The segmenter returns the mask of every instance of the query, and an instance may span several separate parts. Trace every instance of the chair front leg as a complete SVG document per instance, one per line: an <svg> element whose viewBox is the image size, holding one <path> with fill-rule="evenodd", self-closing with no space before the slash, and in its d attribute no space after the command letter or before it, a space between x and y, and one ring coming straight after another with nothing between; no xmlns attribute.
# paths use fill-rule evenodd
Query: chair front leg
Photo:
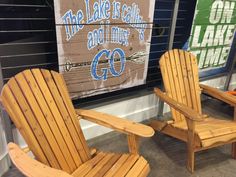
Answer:
<svg viewBox="0 0 236 177"><path fill-rule="evenodd" d="M139 154L139 137L133 134L128 134L127 136L129 151L131 154Z"/></svg>
<svg viewBox="0 0 236 177"><path fill-rule="evenodd" d="M187 119L186 122L187 120L188 129L188 133L187 150L187 169L192 173L194 172L194 168L195 154L195 122L191 120Z"/></svg>

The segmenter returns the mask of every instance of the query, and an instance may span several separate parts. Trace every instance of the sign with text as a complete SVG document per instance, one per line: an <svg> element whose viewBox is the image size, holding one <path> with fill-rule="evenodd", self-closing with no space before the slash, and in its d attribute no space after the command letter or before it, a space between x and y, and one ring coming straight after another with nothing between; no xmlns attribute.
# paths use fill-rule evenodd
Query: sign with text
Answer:
<svg viewBox="0 0 236 177"><path fill-rule="evenodd" d="M236 19L236 11L235 0L198 0L197 3L193 25L190 40L189 46L189 50L193 52L197 57L199 59L198 64L201 71L207 71L219 68L225 67L229 58L229 54L232 46L233 39L234 39Z"/></svg>
<svg viewBox="0 0 236 177"><path fill-rule="evenodd" d="M54 2L56 21L57 39L59 63L59 68L64 77L72 98L85 97L91 96L140 85L145 84L147 73L151 39L155 0L140 0L136 2L129 0L71 0L67 1L59 0Z"/></svg>

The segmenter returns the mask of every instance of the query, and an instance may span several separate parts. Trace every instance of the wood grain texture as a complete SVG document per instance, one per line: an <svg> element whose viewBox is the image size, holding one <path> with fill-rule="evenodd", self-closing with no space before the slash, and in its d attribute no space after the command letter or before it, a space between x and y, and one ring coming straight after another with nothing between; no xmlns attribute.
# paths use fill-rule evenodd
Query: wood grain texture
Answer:
<svg viewBox="0 0 236 177"><path fill-rule="evenodd" d="M192 173L194 172L194 166L195 154L194 150L195 152L195 126L196 122L192 121L188 119L189 120L186 120L188 126L188 130L187 133L188 131L187 142L187 166L188 170Z"/></svg>
<svg viewBox="0 0 236 177"><path fill-rule="evenodd" d="M113 168L110 168L104 176L105 177L111 177L116 174L116 173L119 169L125 162L128 158L130 156L127 154L123 154L112 167Z"/></svg>
<svg viewBox="0 0 236 177"><path fill-rule="evenodd" d="M131 175L132 176L147 176L147 175L149 171L150 170L149 165L145 159L138 155L124 154L104 153L102 157L100 156L99 158L95 157L81 166L81 167L77 169L75 173L71 174L75 177L91 176L94 177L111 177L115 176L119 177Z"/></svg>
<svg viewBox="0 0 236 177"><path fill-rule="evenodd" d="M52 78L50 71L35 69L24 71L18 74L5 85L10 89L3 89L2 95L3 99L2 100L9 112L15 109L19 110L18 114L22 115L21 120L19 120L25 124L21 125L15 120L20 118L15 114L10 115L17 128L23 131L27 128L33 130L31 133L23 133L23 137L25 138L27 143L37 159L46 164L48 164L52 167L63 170L71 174L76 168L82 164L82 161L87 161L91 155L86 153L90 150L85 150L86 147L82 145L82 143L75 126L72 122L76 122L77 117L74 110L74 115L66 108L66 104L71 101L69 97L67 102L63 101L60 91ZM36 140L41 147L36 147L43 153L39 154L35 151ZM30 143L28 136L31 136L34 140L34 144ZM12 95L10 99L5 99L5 95ZM16 105L13 107L4 103L8 103ZM43 158L47 159L47 161L40 160ZM63 94L64 100L67 98ZM61 84L61 88L65 85ZM61 77L59 73L56 74Z"/></svg>
<svg viewBox="0 0 236 177"><path fill-rule="evenodd" d="M129 135L127 135L128 142L129 152L132 154L139 154L139 137L133 134Z"/></svg>
<svg viewBox="0 0 236 177"><path fill-rule="evenodd" d="M52 167L63 170L69 173L72 173L79 166L90 158L89 150L87 146L84 145L85 141L78 129L78 122L76 122L77 116L74 110L68 105L69 103L73 106L68 95L65 94L61 95L66 90L65 85L62 85L63 81L60 80L60 87L55 82L50 72L45 70L34 69L24 71L18 74L7 83L14 97L7 101L11 102L15 99L19 107L23 113L22 119L25 119L27 123L33 130L34 137L40 145L42 150ZM59 73L54 73L54 77L57 79L61 77ZM11 94L4 89L2 94ZM74 114L69 111L73 110ZM28 135L25 134L26 140ZM3 103L7 100L3 99ZM12 115L15 116L18 118L18 115ZM23 130L26 127L22 127ZM41 158L36 155L37 158Z"/></svg>
<svg viewBox="0 0 236 177"><path fill-rule="evenodd" d="M75 177L88 176L98 177L114 175L117 173L127 174L135 165L137 160L140 172L135 176L147 175L149 171L147 162L139 155L133 156L132 154L138 154L137 134L148 138L154 134L153 129L147 126L130 121L94 111L82 110L77 111L82 115L77 114L70 99L65 82L61 75L55 72L42 69L35 69L24 71L11 78L4 87L1 96L1 101L6 110L28 144L26 151L32 151L38 161L30 158L14 144L9 144L9 148L11 157L16 166L26 175L35 177L44 176L57 176L68 177L71 175ZM114 129L128 134L128 142L131 154L125 154L106 153L93 150L92 156L83 134L79 122L82 116L104 125L109 126ZM139 159L146 162L145 164L141 163ZM119 172L121 169L126 171Z"/></svg>
<svg viewBox="0 0 236 177"><path fill-rule="evenodd" d="M57 170L39 162L31 158L20 149L17 145L13 143L9 143L8 146L9 154L14 165L25 175L31 177L54 177L52 176L59 177L73 177L67 173L60 170Z"/></svg>
<svg viewBox="0 0 236 177"><path fill-rule="evenodd" d="M185 116L185 118L190 119L194 121L203 121L204 119L204 117L200 114L194 110L187 106L183 104L176 101L160 90L161 89L155 88L154 91L158 97L164 101L173 108Z"/></svg>
<svg viewBox="0 0 236 177"><path fill-rule="evenodd" d="M126 177L128 177L139 176L142 172L146 166L147 165L147 161L142 157L140 157L136 163L127 174Z"/></svg>
<svg viewBox="0 0 236 177"><path fill-rule="evenodd" d="M186 105L201 114L200 92L198 74L196 74L197 70L192 68L197 68L197 63L195 58L190 53L179 50L172 50L167 52L161 57L160 62L160 66L163 77L164 84L167 95L177 102L182 103ZM172 115L175 121L180 121L184 120L184 116L180 114L177 110L172 110Z"/></svg>
<svg viewBox="0 0 236 177"><path fill-rule="evenodd" d="M79 121L78 116L75 111L74 107L70 98L69 93L67 89L66 84L62 76L63 75L58 74L57 72L51 71L53 79L54 79L55 83L56 84L62 99L69 114L72 119L72 122L79 137L80 141L76 143L78 143L79 146L81 143L83 148L81 148L83 154L84 152L88 159L90 159L91 158L88 146L81 128Z"/></svg>
<svg viewBox="0 0 236 177"><path fill-rule="evenodd" d="M47 165L49 165L49 162L46 156L41 148L40 144L36 138L33 131L32 130L27 121L24 117L24 115L18 104L15 99L8 85L5 85L3 89L6 91L4 92L1 93L2 103L15 125L17 127L21 134L24 138L28 145L29 146L31 147L31 151L33 152L36 157L37 155L38 160Z"/></svg>
<svg viewBox="0 0 236 177"><path fill-rule="evenodd" d="M132 155L130 156L129 156L127 160L122 165L119 169L114 176L115 177L121 177L125 176L136 163L138 161L139 157L139 155Z"/></svg>
<svg viewBox="0 0 236 177"><path fill-rule="evenodd" d="M76 177L77 176L81 176L81 177L85 176L88 172L96 166L96 164L97 164L104 158L106 154L102 152L99 152L96 156L89 161L88 161L83 164L74 172L73 172L72 176Z"/></svg>
<svg viewBox="0 0 236 177"><path fill-rule="evenodd" d="M189 53L182 50L175 50L177 49L166 52L160 59L160 65L166 92L165 94L159 89L155 87L154 91L159 98L167 103L171 108L173 123L169 123L164 121L154 120L151 122L151 126L156 130L186 142L187 144L187 167L190 172L194 172L194 160L195 152L230 143L233 143L232 148L232 154L233 158L236 158L236 125L235 121L218 120L202 114L201 103L200 99L201 89L204 91L202 92L225 102L235 107L236 98L216 89L205 85L199 84L199 77L196 57ZM236 110L233 117L236 121Z"/></svg>
<svg viewBox="0 0 236 177"><path fill-rule="evenodd" d="M208 118L201 122L196 122L195 131L201 139L202 140L211 138L216 137L223 136L229 134L236 133L236 124L234 121L222 120L217 119L209 117L210 118ZM185 122L181 122L179 123L173 124L173 127L179 128L187 131L188 129L188 127L186 123Z"/></svg>
<svg viewBox="0 0 236 177"><path fill-rule="evenodd" d="M220 90L207 85L201 84L200 85L200 86L203 92L204 93L211 96L224 102L232 106L235 106L236 104L236 100L235 96L228 94Z"/></svg>
<svg viewBox="0 0 236 177"><path fill-rule="evenodd" d="M118 118L118 117L103 113L92 110L89 110L77 109L77 114L83 118L84 119L107 127L127 134L132 134L143 137L149 137L153 136L154 132L154 131L151 127L125 119Z"/></svg>
<svg viewBox="0 0 236 177"><path fill-rule="evenodd" d="M68 29L75 30L73 23L68 16L68 23L65 23L62 17L68 14L69 9L77 17L76 13L80 10L83 12L84 16L89 15L93 16L93 8L95 1L86 1L71 0L70 2L58 1L54 1L55 17L56 21L57 43L58 49L59 69L65 78L71 96L76 99L109 92L139 85L145 83L150 46L152 32L154 7L155 0L140 0L136 2L137 6L136 16L139 14L143 16L140 20L145 21L145 25L137 24L135 29L127 20L126 22L121 18L112 19L112 8L108 9L109 17L102 17L98 20L88 22L85 18L80 23L93 23L96 25L83 25L82 29L76 32L68 39ZM113 76L111 72L107 71L107 79L94 79L92 75L91 63L97 54L103 50L107 50L112 51L118 48L123 49L126 60L124 70L119 77ZM99 62L96 71L100 77L103 75L103 70L111 68L108 62L104 63ZM141 63L134 61L129 61L129 57L142 51L146 55L138 57L145 61ZM69 61L72 63L90 63L85 65L75 67L70 70L65 71L64 66ZM121 9L123 5L124 5L131 9L133 1L119 1ZM117 72L121 70L121 62L117 61L114 66ZM103 54L99 59L102 60L111 60L111 55L107 56ZM144 30L144 35L142 41L140 38L140 29ZM92 47L89 47L92 34L94 41ZM94 34L98 29L101 34L98 38ZM128 34L124 36L124 30L127 30ZM127 39L127 44L120 41ZM120 58L116 53L115 58ZM89 13L87 7L91 8ZM98 2L96 5L102 4ZM113 29L117 27L117 31Z"/></svg>

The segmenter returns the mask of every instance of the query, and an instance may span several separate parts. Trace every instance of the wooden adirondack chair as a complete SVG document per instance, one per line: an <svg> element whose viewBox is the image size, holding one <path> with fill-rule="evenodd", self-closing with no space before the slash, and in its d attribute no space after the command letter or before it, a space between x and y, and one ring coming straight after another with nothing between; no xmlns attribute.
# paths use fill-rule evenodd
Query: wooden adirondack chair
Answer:
<svg viewBox="0 0 236 177"><path fill-rule="evenodd" d="M27 176L34 177L59 177L106 176L147 176L149 169L149 165L143 157L138 155L138 137L151 137L154 133L153 129L147 126L106 114L90 110L75 110L69 96L63 77L57 72L40 69L35 69L31 70L25 70L9 80L2 90L1 99L3 105L14 123L24 138L37 160L31 158L21 149L15 144L12 143L8 144L10 156L13 162L20 171ZM91 155L90 150L86 142L79 123L79 119L85 119L113 129L128 135L129 154L119 154L102 152L98 151L95 155Z"/></svg>
<svg viewBox="0 0 236 177"><path fill-rule="evenodd" d="M202 91L235 107L236 109L236 99L233 97L223 92L209 86L199 84L198 69L196 57L189 53L181 50L172 50L165 53L160 60L160 66L165 88L166 94L157 88L154 90L156 94L160 99L164 101L171 106L172 120L167 121L153 120L150 125L156 130L186 142L187 144L187 167L189 171L194 172L194 153L203 150L229 143L234 143L233 145L232 152L233 158L236 158L236 146L234 142L236 142L236 122L228 120L219 120L202 114L200 97L201 91ZM236 111L234 115L236 121Z"/></svg>

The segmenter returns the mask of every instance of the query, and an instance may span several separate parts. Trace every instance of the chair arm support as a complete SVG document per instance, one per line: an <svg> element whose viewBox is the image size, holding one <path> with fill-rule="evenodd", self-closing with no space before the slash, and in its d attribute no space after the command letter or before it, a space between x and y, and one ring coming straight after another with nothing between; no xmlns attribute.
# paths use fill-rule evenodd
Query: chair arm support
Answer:
<svg viewBox="0 0 236 177"><path fill-rule="evenodd" d="M52 168L43 164L38 161L31 158L22 150L21 151L20 147L13 143L9 143L8 146L9 154L14 165L25 175L31 177L46 177L50 176L61 177L73 177L67 173L63 171Z"/></svg>
<svg viewBox="0 0 236 177"><path fill-rule="evenodd" d="M186 117L186 121L188 129L187 134L187 146L189 150L192 150L194 148L195 144L195 125L196 121L204 121L204 117L192 109L191 109L185 105L181 103L179 103L168 96L159 89L157 88L154 89L154 90L156 94L160 99L164 101L173 108L180 112L181 113Z"/></svg>
<svg viewBox="0 0 236 177"><path fill-rule="evenodd" d="M188 119L189 119L193 121L203 121L204 119L204 117L192 109L183 104L178 102L174 100L168 96L163 92L160 89L156 88L155 87L154 91L157 96L162 100L164 101L170 106L175 109L182 114Z"/></svg>
<svg viewBox="0 0 236 177"><path fill-rule="evenodd" d="M204 93L211 96L224 102L232 106L236 106L236 99L235 97L228 94L218 89L202 84L200 84L200 88L202 89L203 93Z"/></svg>
<svg viewBox="0 0 236 177"><path fill-rule="evenodd" d="M76 111L78 115L82 117L82 119L84 119L98 124L104 126L118 131L127 134L133 134L142 137L150 137L154 135L154 130L150 127L142 124L136 123L132 121L126 119L122 119L118 117L103 113L92 110L88 110L78 109Z"/></svg>

